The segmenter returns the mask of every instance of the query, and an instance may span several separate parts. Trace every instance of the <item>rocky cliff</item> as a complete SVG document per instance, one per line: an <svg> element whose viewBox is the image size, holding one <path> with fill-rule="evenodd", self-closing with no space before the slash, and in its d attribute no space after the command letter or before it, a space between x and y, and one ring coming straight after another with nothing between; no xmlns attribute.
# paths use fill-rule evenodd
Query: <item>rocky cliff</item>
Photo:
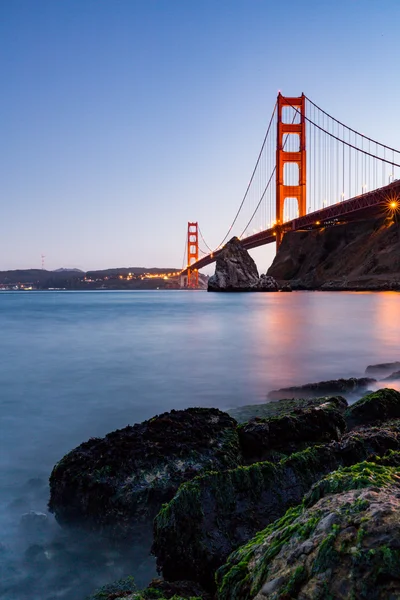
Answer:
<svg viewBox="0 0 400 600"><path fill-rule="evenodd" d="M278 291L278 284L272 277L265 275L259 276L256 264L246 249L242 247L240 240L234 236L225 246L216 261L216 267L215 274L209 278L208 285L208 291L227 292L258 291Z"/></svg>
<svg viewBox="0 0 400 600"><path fill-rule="evenodd" d="M400 223L394 219L380 218L335 225L321 229L288 232L285 236L268 274L282 283L289 282L294 289L361 290L382 290L389 289L400 290Z"/></svg>

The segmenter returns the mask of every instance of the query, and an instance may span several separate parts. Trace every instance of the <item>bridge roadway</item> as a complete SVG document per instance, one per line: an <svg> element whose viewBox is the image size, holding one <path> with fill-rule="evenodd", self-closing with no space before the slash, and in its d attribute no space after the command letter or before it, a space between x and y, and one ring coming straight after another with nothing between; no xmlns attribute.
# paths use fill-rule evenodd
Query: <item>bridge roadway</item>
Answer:
<svg viewBox="0 0 400 600"><path fill-rule="evenodd" d="M400 180L396 180L386 186L378 189L324 208L293 220L285 222L281 227L282 233L315 227L322 227L333 224L337 221L349 221L382 215L387 211L389 215L389 201L397 199L400 208ZM268 229L242 239L242 246L248 250L276 241L277 226ZM202 258L191 265L191 270L200 269L214 262L223 249L221 249ZM182 272L187 273L187 269Z"/></svg>

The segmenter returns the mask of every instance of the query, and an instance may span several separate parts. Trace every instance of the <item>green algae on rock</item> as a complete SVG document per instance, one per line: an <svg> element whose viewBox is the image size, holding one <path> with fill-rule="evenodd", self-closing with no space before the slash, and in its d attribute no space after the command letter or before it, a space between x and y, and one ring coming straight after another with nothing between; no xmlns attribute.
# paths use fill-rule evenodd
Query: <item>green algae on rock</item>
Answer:
<svg viewBox="0 0 400 600"><path fill-rule="evenodd" d="M142 423L109 433L103 439L94 438L82 444L68 454L54 467L50 479L50 497L49 508L61 525L76 526L118 537L128 537L141 529L141 525L151 531L152 521L164 502L171 499L181 483L204 471L233 468L242 462L235 420L227 414L217 409L191 408L162 414Z"/></svg>
<svg viewBox="0 0 400 600"><path fill-rule="evenodd" d="M347 469L340 469L317 484L318 495L310 495L298 506L289 510L284 516L259 533L248 543L232 554L225 565L217 571L218 600L280 600L300 597L304 600L347 600L351 598L370 600L380 600L384 598L398 598L400 594L400 546L398 540L400 533L400 471L395 468L379 466L373 463L364 462Z"/></svg>
<svg viewBox="0 0 400 600"><path fill-rule="evenodd" d="M210 596L195 582L185 581L180 581L171 583L160 579L156 579L152 580L147 588L141 591L137 590L133 577L127 578L102 587L85 600L211 600Z"/></svg>
<svg viewBox="0 0 400 600"><path fill-rule="evenodd" d="M400 418L400 392L390 388L384 388L363 397L348 408L345 413L345 418L349 428L353 428L357 426L375 423L385 421L392 419Z"/></svg>
<svg viewBox="0 0 400 600"><path fill-rule="evenodd" d="M291 414L299 410L322 405L334 408L342 412L347 408L348 404L345 398L341 396L324 396L316 398L296 398L276 400L254 405L247 405L231 409L227 411L235 420L242 424L256 417L265 418L277 417Z"/></svg>
<svg viewBox="0 0 400 600"><path fill-rule="evenodd" d="M294 452L305 449L309 446L340 439L346 429L346 423L340 411L334 408L332 403L327 402L319 406L292 410L291 414L267 418L256 418L239 426L238 431L240 443L245 461L252 462L263 460L273 460L272 455L277 452L289 455Z"/></svg>
<svg viewBox="0 0 400 600"><path fill-rule="evenodd" d="M220 473L207 473L181 486L173 500L162 509L155 519L153 552L157 557L157 562L167 580L180 579L185 576L199 582L207 589L213 590L214 584L213 573L226 559L231 552L249 539L258 531L283 514L287 508L298 503L311 485L325 474L337 468L339 463L334 451L327 447L320 446L294 454L275 465L269 462L263 462Z"/></svg>
<svg viewBox="0 0 400 600"><path fill-rule="evenodd" d="M276 464L264 462L219 473L207 473L181 486L176 495L159 513L154 522L154 538L153 551L165 578L171 580L186 577L198 581L207 589L214 589L213 572L225 562L229 554L245 543L274 520L282 516L287 509L299 503L314 483L341 466L350 466L365 460L370 456L376 454L384 455L388 450L400 451L400 421L395 421L380 427L362 428L344 435L340 441L320 446L316 446L294 454Z"/></svg>

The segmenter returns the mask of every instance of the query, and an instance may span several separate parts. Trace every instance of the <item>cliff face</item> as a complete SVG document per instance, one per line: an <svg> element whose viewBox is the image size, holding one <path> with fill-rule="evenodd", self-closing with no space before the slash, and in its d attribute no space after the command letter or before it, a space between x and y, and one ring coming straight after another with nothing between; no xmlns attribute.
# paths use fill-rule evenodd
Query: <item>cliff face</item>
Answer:
<svg viewBox="0 0 400 600"><path fill-rule="evenodd" d="M273 278L266 275L259 276L256 264L246 249L242 247L240 240L234 236L225 246L216 261L216 265L215 274L209 278L208 285L208 291L213 292L276 291L279 289L277 283Z"/></svg>
<svg viewBox="0 0 400 600"><path fill-rule="evenodd" d="M288 232L285 236L268 274L280 281L288 281L294 289L340 289L357 290L400 289L400 223L390 219L379 218L337 225L323 229Z"/></svg>

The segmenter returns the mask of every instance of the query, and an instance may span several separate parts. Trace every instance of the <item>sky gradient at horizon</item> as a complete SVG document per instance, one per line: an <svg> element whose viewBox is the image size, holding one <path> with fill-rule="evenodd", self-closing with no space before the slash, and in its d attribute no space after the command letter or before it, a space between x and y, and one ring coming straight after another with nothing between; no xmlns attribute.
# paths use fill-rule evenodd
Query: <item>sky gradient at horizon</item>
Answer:
<svg viewBox="0 0 400 600"><path fill-rule="evenodd" d="M15 0L0 3L1 136L0 141L2 232L0 239L0 268L39 268L44 253L46 268L75 267L86 270L126 266L182 266L187 220L198 220L208 243L214 248L223 238L242 198L257 157L279 89L286 95L306 94L317 104L355 129L396 148L400 148L398 57L398 27L400 7L398 0L339 0L334 3L312 0L277 3L266 0L64 0ZM275 249L265 246L253 252L261 272L270 264Z"/></svg>

